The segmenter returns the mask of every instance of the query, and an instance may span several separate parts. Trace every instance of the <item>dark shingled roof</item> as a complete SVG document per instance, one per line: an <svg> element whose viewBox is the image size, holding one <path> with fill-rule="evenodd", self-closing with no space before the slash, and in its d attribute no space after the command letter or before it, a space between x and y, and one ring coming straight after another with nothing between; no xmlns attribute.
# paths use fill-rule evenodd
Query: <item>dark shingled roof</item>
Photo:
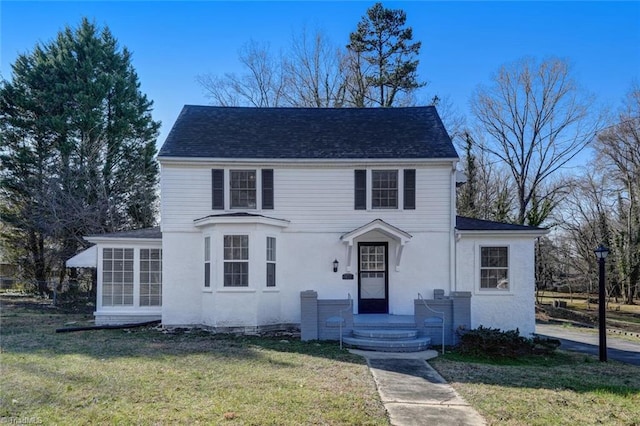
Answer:
<svg viewBox="0 0 640 426"><path fill-rule="evenodd" d="M520 225L477 219L460 216L456 216L456 229L460 230L479 231L543 231L547 229L532 226Z"/></svg>
<svg viewBox="0 0 640 426"><path fill-rule="evenodd" d="M93 237L100 238L126 238L153 239L162 239L162 233L159 227L152 227L150 228L145 228L134 230L123 231L110 233L98 234L88 236L89 238Z"/></svg>
<svg viewBox="0 0 640 426"><path fill-rule="evenodd" d="M457 154L434 106L402 108L249 108L200 106L186 105L179 115L158 155L162 157L188 157L270 159L391 159L458 158Z"/></svg>

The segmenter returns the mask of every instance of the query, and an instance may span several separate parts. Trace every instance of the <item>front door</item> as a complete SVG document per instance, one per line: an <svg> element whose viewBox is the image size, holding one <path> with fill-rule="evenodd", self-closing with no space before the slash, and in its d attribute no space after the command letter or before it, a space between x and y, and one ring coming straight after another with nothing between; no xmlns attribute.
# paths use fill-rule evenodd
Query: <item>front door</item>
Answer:
<svg viewBox="0 0 640 426"><path fill-rule="evenodd" d="M359 265L358 278L358 311L360 314L369 313L388 313L388 275L387 273L388 243L375 243L363 242L358 244L358 261Z"/></svg>

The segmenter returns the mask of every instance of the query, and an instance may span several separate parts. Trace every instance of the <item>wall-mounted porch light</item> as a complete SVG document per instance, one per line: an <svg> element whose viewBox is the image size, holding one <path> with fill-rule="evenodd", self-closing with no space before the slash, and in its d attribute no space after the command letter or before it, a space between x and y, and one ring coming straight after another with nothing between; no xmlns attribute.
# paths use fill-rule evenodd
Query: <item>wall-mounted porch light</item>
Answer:
<svg viewBox="0 0 640 426"><path fill-rule="evenodd" d="M338 270L339 263L337 259L336 258L333 262L333 271L335 274Z"/></svg>

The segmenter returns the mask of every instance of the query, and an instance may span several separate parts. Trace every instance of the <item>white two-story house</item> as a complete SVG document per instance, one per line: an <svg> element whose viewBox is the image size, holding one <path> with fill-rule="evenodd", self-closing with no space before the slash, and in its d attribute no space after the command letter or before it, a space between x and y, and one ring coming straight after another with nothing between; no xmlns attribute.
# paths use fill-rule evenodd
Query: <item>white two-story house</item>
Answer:
<svg viewBox="0 0 640 426"><path fill-rule="evenodd" d="M92 242L98 273L98 297L95 314L97 323L117 323L161 319L164 326L198 326L218 330L254 330L301 326L307 313L301 308L301 295L312 289L320 300L349 300L352 315L383 314L413 316L416 300L465 295L469 319L457 326L519 329L524 335L534 332L534 241L546 230L457 217L455 203L457 154L434 107L359 109L247 108L185 106L157 156L161 165L161 228L87 237Z"/></svg>

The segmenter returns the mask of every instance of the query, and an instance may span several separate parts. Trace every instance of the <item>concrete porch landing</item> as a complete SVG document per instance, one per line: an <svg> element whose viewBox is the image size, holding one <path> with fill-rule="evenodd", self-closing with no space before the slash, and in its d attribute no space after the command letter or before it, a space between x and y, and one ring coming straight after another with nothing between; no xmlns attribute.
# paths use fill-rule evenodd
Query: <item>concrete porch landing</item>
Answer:
<svg viewBox="0 0 640 426"><path fill-rule="evenodd" d="M381 314L353 314L353 322L354 328L404 328L411 329L416 327L415 318L413 315L403 315Z"/></svg>
<svg viewBox="0 0 640 426"><path fill-rule="evenodd" d="M353 330L343 336L342 341L348 346L364 350L390 352L420 352L425 350L431 345L431 338L419 335L413 315L363 314L353 315Z"/></svg>

